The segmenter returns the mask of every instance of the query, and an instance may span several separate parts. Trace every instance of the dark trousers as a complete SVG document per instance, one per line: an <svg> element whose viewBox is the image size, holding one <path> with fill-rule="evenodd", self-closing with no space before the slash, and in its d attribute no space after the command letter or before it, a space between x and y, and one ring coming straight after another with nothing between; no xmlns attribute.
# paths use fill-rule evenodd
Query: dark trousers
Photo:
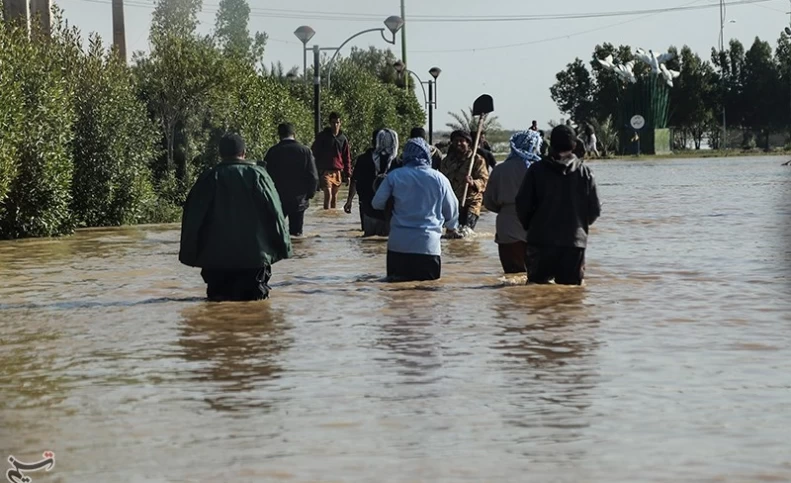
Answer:
<svg viewBox="0 0 791 483"><path fill-rule="evenodd" d="M417 281L436 280L440 278L441 274L441 257L437 256L420 254L410 254L391 251L387 251L387 276L390 281Z"/></svg>
<svg viewBox="0 0 791 483"><path fill-rule="evenodd" d="M232 270L203 269L201 274L207 286L207 298L211 301L242 301L263 300L269 298L270 288L267 284L271 277L271 267L267 266L260 269Z"/></svg>
<svg viewBox="0 0 791 483"><path fill-rule="evenodd" d="M459 215L459 227L468 226L471 230L475 230L475 227L479 218L479 215L476 215L470 212L468 207L460 208Z"/></svg>
<svg viewBox="0 0 791 483"><path fill-rule="evenodd" d="M365 216L363 208L362 203L360 203L359 210L361 227L361 231L365 231L365 222L364 220Z"/></svg>
<svg viewBox="0 0 791 483"><path fill-rule="evenodd" d="M525 257L529 283L547 284L554 278L555 284L570 285L581 285L584 278L585 266L585 248L549 246L528 245Z"/></svg>
<svg viewBox="0 0 791 483"><path fill-rule="evenodd" d="M499 257L504 271L507 274L523 273L526 272L525 257L527 246L526 242L513 242L515 243L502 244L498 244Z"/></svg>
<svg viewBox="0 0 791 483"><path fill-rule="evenodd" d="M288 219L289 227L289 231L291 236L301 236L303 232L305 212L304 210L296 210L286 214Z"/></svg>

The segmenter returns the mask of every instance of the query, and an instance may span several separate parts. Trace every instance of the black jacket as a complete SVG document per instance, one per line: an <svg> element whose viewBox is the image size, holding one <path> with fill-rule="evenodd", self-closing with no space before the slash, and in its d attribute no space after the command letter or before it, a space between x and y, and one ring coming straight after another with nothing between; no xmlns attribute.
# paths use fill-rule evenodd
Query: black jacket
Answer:
<svg viewBox="0 0 791 483"><path fill-rule="evenodd" d="M529 167L515 201L517 214L522 225L527 232L527 244L586 248L589 226L594 223L601 213L601 207L593 174L580 160L575 157L569 165L562 164L550 158L545 158Z"/></svg>
<svg viewBox="0 0 791 483"><path fill-rule="evenodd" d="M479 147L478 154L484 158L491 171L495 167L497 162L495 157L491 150L484 147Z"/></svg>
<svg viewBox="0 0 791 483"><path fill-rule="evenodd" d="M286 139L269 149L264 159L264 164L278 191L283 207L283 211L286 216L296 211L303 211L308 208L310 199L314 198L318 184L318 175L312 152L308 147L292 139Z"/></svg>
<svg viewBox="0 0 791 483"><path fill-rule="evenodd" d="M374 183L377 178L373 157L373 149L369 149L357 158L354 171L353 170L352 179L355 183L356 189L360 204L365 214L371 217L379 219L385 219L385 212L373 209L371 203L375 195ZM394 159L387 171L388 173L402 166L400 160ZM386 168L383 161L380 161L380 172Z"/></svg>

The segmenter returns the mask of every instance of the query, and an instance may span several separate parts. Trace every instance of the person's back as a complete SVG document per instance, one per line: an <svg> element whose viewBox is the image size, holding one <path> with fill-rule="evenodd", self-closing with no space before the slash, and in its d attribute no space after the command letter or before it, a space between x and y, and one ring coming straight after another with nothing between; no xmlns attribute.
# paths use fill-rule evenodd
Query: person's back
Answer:
<svg viewBox="0 0 791 483"><path fill-rule="evenodd" d="M377 192L372 203L375 209L384 209L392 198L393 205L388 244L388 275L415 280L437 279L440 275L441 238L443 226L456 230L458 223L458 202L448 179L438 171L432 169L429 149L424 140L418 138L409 140L404 149L404 166L391 172L384 180ZM429 265L430 269L420 271L420 264ZM395 263L396 257L401 263Z"/></svg>
<svg viewBox="0 0 791 483"><path fill-rule="evenodd" d="M515 200L529 166L533 163L542 160L539 154L542 141L537 131L526 131L514 134L510 141L511 151L507 159L495 167L490 176L487 188L484 194L484 205L489 211L497 213L495 241L498 245L499 257L505 273L525 273L525 256L527 235L518 218Z"/></svg>
<svg viewBox="0 0 791 483"><path fill-rule="evenodd" d="M191 190L184 206L180 246L179 259L185 265L202 268L202 275L208 285L207 294L211 300L248 300L268 297L267 281L271 275L271 265L291 256L291 242L286 230L279 196L273 182L264 168L244 159L243 143L238 136L225 136L221 142L223 161L200 176ZM229 154L228 149L242 151L237 154Z"/></svg>
<svg viewBox="0 0 791 483"><path fill-rule="evenodd" d="M265 168L272 179L280 197L284 216L289 219L289 231L292 236L300 236L303 230L305 210L309 207L309 200L314 198L318 185L318 175L312 152L308 147L296 141L294 128L291 124L285 123L278 127L280 142L268 150L264 160Z"/></svg>
<svg viewBox="0 0 791 483"><path fill-rule="evenodd" d="M593 174L573 153L576 135L566 126L559 126L553 130L551 140L553 155L531 165L526 174L516 200L516 207L519 218L527 234L527 252L528 277L530 282L545 283L554 278L558 284L580 284L584 276L584 256L587 243L589 227L600 216L601 207Z"/></svg>

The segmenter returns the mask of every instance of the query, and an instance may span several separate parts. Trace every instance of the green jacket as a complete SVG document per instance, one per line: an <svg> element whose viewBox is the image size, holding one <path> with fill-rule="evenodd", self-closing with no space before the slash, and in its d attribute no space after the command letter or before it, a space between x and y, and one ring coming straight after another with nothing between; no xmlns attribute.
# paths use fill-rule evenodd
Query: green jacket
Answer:
<svg viewBox="0 0 791 483"><path fill-rule="evenodd" d="M291 240L283 216L280 198L272 180L263 167L257 166L253 161L233 160L224 161L202 174L191 189L184 206L179 257L181 263L194 267L228 270L262 268L292 256Z"/></svg>

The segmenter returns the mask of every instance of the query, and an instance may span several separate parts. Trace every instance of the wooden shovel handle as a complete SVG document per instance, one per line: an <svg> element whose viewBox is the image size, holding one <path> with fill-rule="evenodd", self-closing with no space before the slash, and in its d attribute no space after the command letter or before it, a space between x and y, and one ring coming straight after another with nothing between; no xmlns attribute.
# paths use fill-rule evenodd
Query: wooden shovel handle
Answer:
<svg viewBox="0 0 791 483"><path fill-rule="evenodd" d="M474 142L470 164L467 175L468 177L471 176L476 159L481 135L486 116L485 112L479 118L477 133ZM466 199L469 187L465 179L465 184L464 193L461 202L461 208L465 207L466 203Z"/></svg>

